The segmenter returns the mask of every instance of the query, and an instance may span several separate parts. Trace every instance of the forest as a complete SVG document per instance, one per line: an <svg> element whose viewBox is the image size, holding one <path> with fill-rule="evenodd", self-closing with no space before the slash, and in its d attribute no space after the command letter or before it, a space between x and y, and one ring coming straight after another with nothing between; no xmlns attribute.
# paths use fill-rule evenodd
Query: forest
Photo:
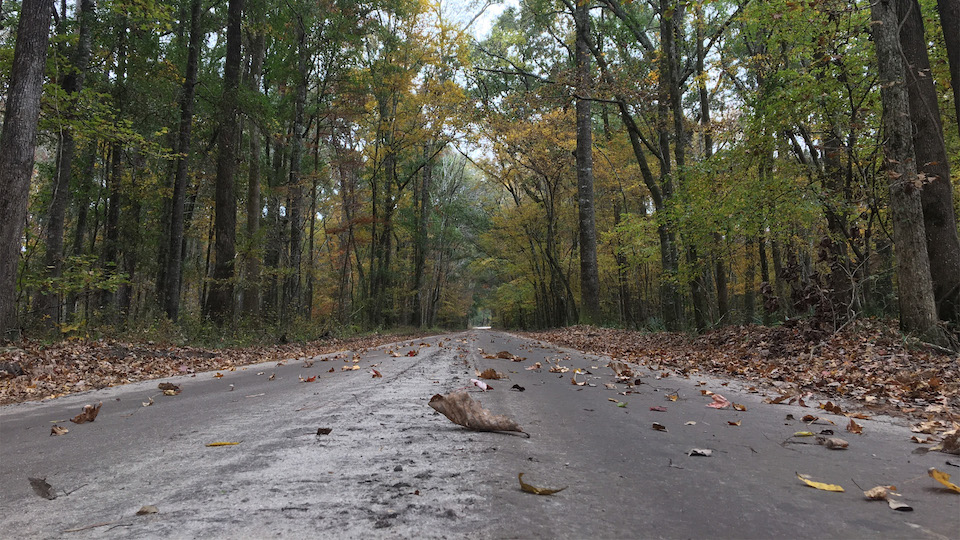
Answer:
<svg viewBox="0 0 960 540"><path fill-rule="evenodd" d="M830 333L859 318L897 319L901 330L943 347L957 347L960 330L960 246L956 209L960 203L960 0L284 0L4 0L0 6L0 92L4 122L0 146L0 331L9 341L25 336L68 337L141 332L146 336L244 335L256 340L289 340L399 328L465 328L470 325L538 329L582 324L654 331L703 331L726 325L802 323Z"/></svg>

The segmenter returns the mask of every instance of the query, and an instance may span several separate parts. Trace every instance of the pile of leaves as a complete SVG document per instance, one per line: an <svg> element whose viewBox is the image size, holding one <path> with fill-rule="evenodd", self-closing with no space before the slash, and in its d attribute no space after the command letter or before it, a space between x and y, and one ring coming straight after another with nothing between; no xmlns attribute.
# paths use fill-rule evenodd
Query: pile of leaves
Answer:
<svg viewBox="0 0 960 540"><path fill-rule="evenodd" d="M615 360L674 370L681 375L694 375L698 372L725 375L753 382L759 387L777 392L774 402L791 402L813 393L826 399L845 400L877 412L960 418L960 358L920 343L909 343L890 321L860 320L835 333L812 341L801 326L787 327L730 326L695 336L678 333L650 333L579 326L526 334L532 338L542 340L596 354L606 355Z"/></svg>
<svg viewBox="0 0 960 540"><path fill-rule="evenodd" d="M348 339L335 338L300 344L214 349L191 347L161 346L150 343L132 343L106 340L86 341L64 341L53 345L27 341L0 349L0 404L52 398L68 394L152 379L215 370L226 370L235 367L263 362L309 357L345 350L358 350L371 348L415 336L375 335Z"/></svg>

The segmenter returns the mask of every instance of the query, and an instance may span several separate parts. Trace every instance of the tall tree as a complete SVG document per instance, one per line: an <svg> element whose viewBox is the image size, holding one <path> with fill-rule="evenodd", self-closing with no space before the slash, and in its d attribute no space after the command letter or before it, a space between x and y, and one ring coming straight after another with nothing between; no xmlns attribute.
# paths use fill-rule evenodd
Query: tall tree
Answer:
<svg viewBox="0 0 960 540"><path fill-rule="evenodd" d="M241 24L243 5L242 0L228 0L226 56L224 64L223 91L220 106L220 119L215 186L215 261L210 291L206 299L205 312L215 322L222 323L232 315L234 304L234 290L236 222L236 200L235 185L237 146L239 136L237 112L241 65Z"/></svg>
<svg viewBox="0 0 960 540"><path fill-rule="evenodd" d="M600 318L600 298L599 275L597 259L597 240L594 207L594 185L592 119L592 92L591 54L588 44L591 30L589 4L586 0L578 0L573 10L576 34L575 47L576 82L577 91L576 102L576 130L577 136L576 155L579 228L580 270L582 314L587 323L598 323Z"/></svg>
<svg viewBox="0 0 960 540"><path fill-rule="evenodd" d="M181 282L183 273L182 254L182 247L184 232L184 219L195 100L195 89L197 82L199 54L202 37L200 26L202 0L191 0L188 50L186 70L180 97L180 121L177 138L177 157L171 207L166 263L166 268L163 274L166 282L163 288L163 305L165 313L171 320L176 321L179 315Z"/></svg>
<svg viewBox="0 0 960 540"><path fill-rule="evenodd" d="M3 126L0 135L0 217L0 280L0 339L13 337L17 334L16 286L23 230L26 216L30 180L32 176L45 60L49 39L49 31L53 0L22 0Z"/></svg>
<svg viewBox="0 0 960 540"><path fill-rule="evenodd" d="M879 69L885 140L884 148L886 175L888 180L897 266L901 327L906 331L925 335L935 332L937 320L929 262L924 234L921 196L912 140L908 92L905 84L906 74L898 31L897 0L879 0L872 3L873 33Z"/></svg>
<svg viewBox="0 0 960 540"><path fill-rule="evenodd" d="M63 266L65 217L71 181L74 158L76 152L75 127L71 124L77 120L75 114L68 112L58 134L58 143L50 206L48 211L45 235L45 248L44 265L48 277L54 282L61 276ZM83 86L91 53L92 41L92 24L95 19L94 0L80 0L77 15L79 22L78 40L69 70L62 78L60 85L67 99L75 103ZM46 326L59 322L61 300L54 283L49 287L44 288L35 296L34 310ZM76 110L68 105L67 110Z"/></svg>
<svg viewBox="0 0 960 540"><path fill-rule="evenodd" d="M920 6L917 0L898 0L898 19L900 23L900 40L904 56L913 138L913 146L918 172L924 175L921 197L925 232L935 299L939 316L943 320L960 322L960 239L957 232L957 221L954 208L949 159L947 155L937 93L931 72ZM960 35L960 27L953 33Z"/></svg>
<svg viewBox="0 0 960 540"><path fill-rule="evenodd" d="M956 113L958 134L960 131L960 30L960 0L937 0L937 5L944 37L950 72L951 83L954 99L954 105Z"/></svg>

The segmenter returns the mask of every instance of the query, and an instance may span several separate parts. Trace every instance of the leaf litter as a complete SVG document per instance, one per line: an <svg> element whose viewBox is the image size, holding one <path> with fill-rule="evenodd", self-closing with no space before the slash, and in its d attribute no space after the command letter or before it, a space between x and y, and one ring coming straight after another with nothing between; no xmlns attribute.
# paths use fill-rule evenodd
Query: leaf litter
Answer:
<svg viewBox="0 0 960 540"><path fill-rule="evenodd" d="M429 400L429 406L454 423L475 431L503 431L525 433L515 421L507 416L494 414L484 408L466 392L456 391L444 395L436 394Z"/></svg>

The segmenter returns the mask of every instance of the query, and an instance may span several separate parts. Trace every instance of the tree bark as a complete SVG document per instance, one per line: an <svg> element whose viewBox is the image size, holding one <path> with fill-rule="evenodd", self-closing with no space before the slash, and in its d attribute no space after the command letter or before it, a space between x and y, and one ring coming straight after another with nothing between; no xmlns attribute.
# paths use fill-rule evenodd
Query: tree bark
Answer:
<svg viewBox="0 0 960 540"><path fill-rule="evenodd" d="M23 0L21 7L2 132L0 136L0 217L0 280L0 340L17 336L16 286L23 230L26 215L30 181L32 176L45 61L53 2L49 0Z"/></svg>
<svg viewBox="0 0 960 540"><path fill-rule="evenodd" d="M290 316L300 311L301 271L303 245L303 201L302 166L304 130L304 113L309 73L305 29L302 21L298 21L298 76L296 88L291 145L290 167L288 180L290 203L288 209L291 227L289 250L290 255L289 262L291 272L286 281L284 288L285 305L281 307L281 321L289 321Z"/></svg>
<svg viewBox="0 0 960 540"><path fill-rule="evenodd" d="M958 237L956 215L954 210L949 159L947 155L937 95L931 72L920 7L916 0L898 0L898 20L900 24L900 42L904 55L912 132L917 169L926 179L921 191L924 226L936 304L940 320L960 322L960 241ZM954 27L954 35L960 35L960 27Z"/></svg>
<svg viewBox="0 0 960 540"><path fill-rule="evenodd" d="M588 45L590 30L589 6L587 2L577 2L574 14L576 31L575 58L577 74L576 129L577 136L576 157L578 188L578 203L581 299L583 320L587 323L598 323L600 319L599 286L599 276L597 258L597 246L594 204L594 183L592 137L592 82L590 52Z"/></svg>
<svg viewBox="0 0 960 540"><path fill-rule="evenodd" d="M205 302L205 312L214 322L221 324L233 315L234 291L236 220L236 205L235 182L238 130L237 119L238 89L240 80L242 0L229 0L228 7L227 39L221 107L221 122L218 143L219 150L216 169L215 261L210 292Z"/></svg>
<svg viewBox="0 0 960 540"><path fill-rule="evenodd" d="M179 315L181 286L183 269L181 244L184 236L184 219L189 163L191 148L192 125L195 100L195 88L197 83L199 48L203 37L200 28L202 0L191 0L190 15L190 25L187 63L180 101L181 115L177 143L178 156L174 182L168 240L163 304L166 314L172 321L176 321Z"/></svg>
<svg viewBox="0 0 960 540"><path fill-rule="evenodd" d="M953 93L958 133L960 133L960 30L960 0L938 0L937 4L948 60Z"/></svg>
<svg viewBox="0 0 960 540"><path fill-rule="evenodd" d="M66 125L60 129L51 201L49 209L46 229L44 266L47 277L55 281L61 276L64 256L64 239L65 217L72 175L72 169L76 148L76 143L72 126ZM62 78L61 87L72 103L82 89L91 53L91 28L94 17L94 0L80 0L78 16L79 22L78 41L68 73ZM35 299L34 311L42 320L42 324L49 327L61 321L60 311L61 297L54 287L41 289ZM75 114L67 113L66 122L76 120ZM71 102L69 108L73 110Z"/></svg>
<svg viewBox="0 0 960 540"><path fill-rule="evenodd" d="M927 335L935 333L937 320L929 262L924 234L920 189L911 135L909 99L904 83L906 75L898 33L899 20L896 11L896 0L877 0L871 6L873 36L878 60L883 110L883 122L885 134L884 149L888 181L897 267L901 326L904 331Z"/></svg>

